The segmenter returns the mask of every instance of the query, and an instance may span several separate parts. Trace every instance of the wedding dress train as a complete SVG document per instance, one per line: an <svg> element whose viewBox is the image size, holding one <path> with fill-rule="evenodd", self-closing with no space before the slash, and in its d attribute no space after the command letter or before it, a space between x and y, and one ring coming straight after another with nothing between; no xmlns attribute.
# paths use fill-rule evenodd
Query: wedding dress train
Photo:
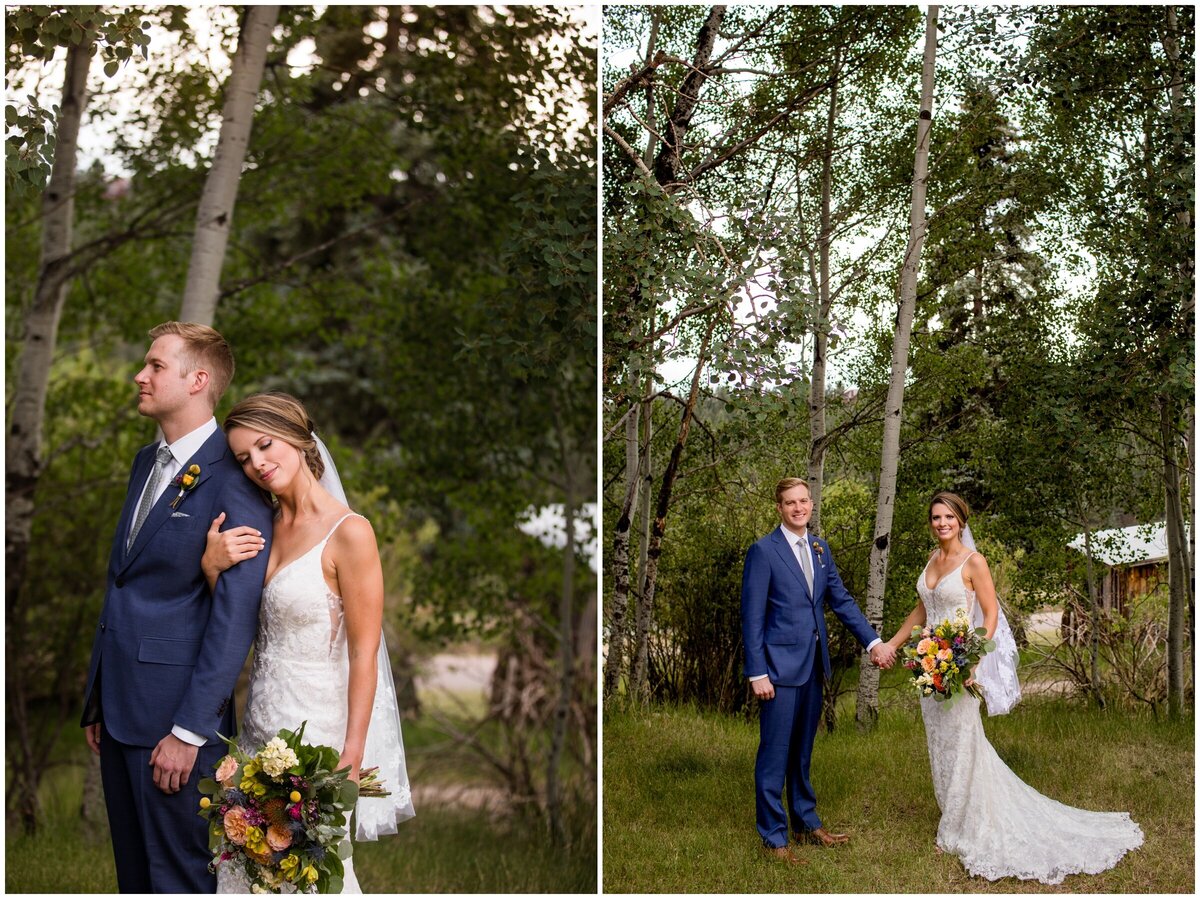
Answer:
<svg viewBox="0 0 1200 899"><path fill-rule="evenodd" d="M1116 865L1125 854L1143 843L1142 829L1124 812L1093 812L1071 807L1044 796L1018 778L999 757L987 739L982 726L979 700L967 693L950 707L927 696L920 699L935 795L942 814L937 833L937 845L942 850L957 855L968 872L994 881L1007 876L1058 885L1070 873L1100 873ZM961 565L930 589L923 571L917 587L931 625L953 617L959 608L970 613L975 594L964 586Z"/></svg>

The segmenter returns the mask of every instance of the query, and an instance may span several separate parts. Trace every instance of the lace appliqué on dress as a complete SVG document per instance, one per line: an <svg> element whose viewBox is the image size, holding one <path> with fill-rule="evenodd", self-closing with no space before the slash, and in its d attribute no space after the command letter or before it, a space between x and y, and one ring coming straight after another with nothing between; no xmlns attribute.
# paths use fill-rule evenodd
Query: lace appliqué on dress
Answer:
<svg viewBox="0 0 1200 899"><path fill-rule="evenodd" d="M1007 876L1058 885L1068 875L1078 873L1096 874L1115 866L1125 853L1143 844L1143 830L1125 812L1095 812L1069 807L1041 794L1018 778L996 753L983 731L979 700L967 694L950 707L926 697L921 699L934 790L941 813L936 844L943 850L957 855L968 872L994 881ZM956 609L969 609L974 599L962 580L961 567L943 577L931 591L922 572L917 586L930 623L952 617Z"/></svg>

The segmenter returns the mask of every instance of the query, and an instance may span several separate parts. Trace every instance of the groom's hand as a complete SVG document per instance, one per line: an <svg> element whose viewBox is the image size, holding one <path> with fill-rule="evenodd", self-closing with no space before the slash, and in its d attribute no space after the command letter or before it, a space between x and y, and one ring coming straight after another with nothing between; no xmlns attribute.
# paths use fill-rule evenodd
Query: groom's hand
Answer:
<svg viewBox="0 0 1200 899"><path fill-rule="evenodd" d="M767 677L763 677L750 682L754 694L758 699L763 701L772 700L775 696L774 686Z"/></svg>
<svg viewBox="0 0 1200 899"><path fill-rule="evenodd" d="M86 740L89 747L96 755L100 755L101 723L94 723L84 727Z"/></svg>
<svg viewBox="0 0 1200 899"><path fill-rule="evenodd" d="M179 739L172 734L167 734L156 746L151 754L149 763L153 768L153 780L155 785L165 793L171 794L176 793L187 783L197 757L199 747L187 743Z"/></svg>
<svg viewBox="0 0 1200 899"><path fill-rule="evenodd" d="M879 643L872 649L870 653L872 661L878 668L885 669L892 667L895 661L896 653L894 649L889 645L885 643Z"/></svg>

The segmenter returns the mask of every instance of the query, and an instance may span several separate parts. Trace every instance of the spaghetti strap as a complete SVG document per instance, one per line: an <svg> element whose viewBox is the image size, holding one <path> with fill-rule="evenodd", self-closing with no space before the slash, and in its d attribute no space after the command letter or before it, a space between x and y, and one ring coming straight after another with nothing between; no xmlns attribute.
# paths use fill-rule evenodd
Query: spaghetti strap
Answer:
<svg viewBox="0 0 1200 899"><path fill-rule="evenodd" d="M342 522L351 517L355 516L366 519L365 517L353 511L349 511L338 520L330 529L328 533L318 545L323 547L333 535Z"/></svg>

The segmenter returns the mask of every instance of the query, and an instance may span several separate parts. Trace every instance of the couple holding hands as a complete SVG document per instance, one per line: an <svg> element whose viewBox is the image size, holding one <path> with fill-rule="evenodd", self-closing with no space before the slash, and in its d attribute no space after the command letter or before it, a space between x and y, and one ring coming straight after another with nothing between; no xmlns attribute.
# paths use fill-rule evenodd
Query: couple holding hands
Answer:
<svg viewBox="0 0 1200 899"><path fill-rule="evenodd" d="M961 609L996 642L996 650L982 657L973 674L992 715L1006 713L1021 696L1016 676L1016 647L999 604L986 559L975 550L968 525L967 503L951 492L936 493L929 506L929 525L938 543L917 583L918 602L893 637L885 642L873 629L841 581L828 543L807 530L813 507L806 480L785 477L775 489L780 526L750 547L744 565L741 604L746 676L760 704L760 742L755 765L756 823L766 856L794 866L807 863L789 844L789 821L795 842L829 848L849 843L849 835L827 831L817 813L809 767L822 706L823 681L831 673L824 609L829 608L869 653L873 664L890 669L914 627L950 619ZM934 792L942 814L936 837L937 850L956 854L969 873L993 880L1011 876L1055 885L1074 872L1094 874L1108 869L1143 842L1143 832L1127 813L1103 813L1071 808L1041 794L1020 780L995 753L982 728L979 699L967 692L955 703L940 703L930 696L921 697Z"/></svg>

